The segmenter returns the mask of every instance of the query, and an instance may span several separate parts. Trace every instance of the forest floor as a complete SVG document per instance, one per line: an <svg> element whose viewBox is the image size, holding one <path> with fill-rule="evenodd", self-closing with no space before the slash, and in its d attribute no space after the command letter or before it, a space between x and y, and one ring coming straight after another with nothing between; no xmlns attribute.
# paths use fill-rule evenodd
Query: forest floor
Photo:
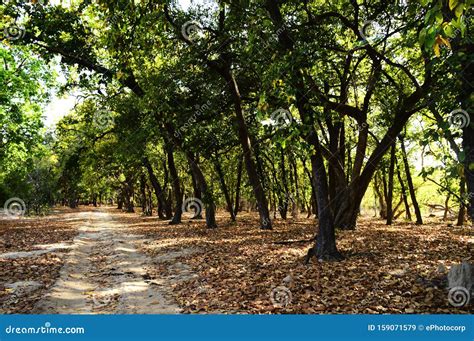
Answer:
<svg viewBox="0 0 474 341"><path fill-rule="evenodd" d="M204 221L183 216L183 224L171 226L157 218L123 213L113 208L82 207L76 210L60 208L45 218L0 219L0 313L90 313L94 314L229 313L467 313L473 312L473 305L457 308L448 304L446 274L450 266L465 260L473 262L474 235L472 227L450 227L446 222L432 221L420 226L405 222L397 222L391 227L374 218L361 217L356 231L338 231L338 247L347 258L340 262L320 263L315 260L305 267L303 260L310 245L308 241L314 234L315 219L274 220L274 231L261 231L256 226L257 216L253 213L239 213L238 223L231 223L224 211L218 214L219 229L206 229Z"/></svg>

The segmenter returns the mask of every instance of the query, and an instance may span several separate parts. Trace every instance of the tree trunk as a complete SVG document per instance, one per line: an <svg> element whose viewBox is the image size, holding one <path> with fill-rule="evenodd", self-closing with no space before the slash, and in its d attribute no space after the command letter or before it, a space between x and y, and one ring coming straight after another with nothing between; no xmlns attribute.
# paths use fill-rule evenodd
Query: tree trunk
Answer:
<svg viewBox="0 0 474 341"><path fill-rule="evenodd" d="M224 195L226 202L227 209L230 215L231 221L235 221L236 219L233 208L232 201L228 188L226 184L224 174L222 170L221 164L219 163L218 158L214 159L214 164L216 172L218 175L221 189Z"/></svg>
<svg viewBox="0 0 474 341"><path fill-rule="evenodd" d="M125 205L125 209L127 213L133 213L135 212L134 207L134 201L133 197L134 195L133 184L130 183L132 179L127 179L125 185L124 183Z"/></svg>
<svg viewBox="0 0 474 341"><path fill-rule="evenodd" d="M288 206L289 199L290 199L288 187L287 173L286 170L284 152L283 148L280 148L280 162L281 180L283 184L283 194L284 198L281 204L280 205L280 213L281 217L285 220L287 219Z"/></svg>
<svg viewBox="0 0 474 341"><path fill-rule="evenodd" d="M234 217L236 217L239 211L240 207L240 196L241 184L242 176L243 160L243 156L239 158L239 160L237 172L237 176L236 191L235 196L234 213Z"/></svg>
<svg viewBox="0 0 474 341"><path fill-rule="evenodd" d="M466 188L465 179L463 178L461 178L460 183L460 198L463 200L460 202L460 206L458 215L457 220L457 226L463 226L464 224L466 209L465 210L464 198L466 197L466 193L465 186Z"/></svg>
<svg viewBox="0 0 474 341"><path fill-rule="evenodd" d="M379 212L379 216L382 220L387 218L387 209L385 200L385 196L382 192L380 188L380 182L384 182L380 178L378 174L376 174L374 178L374 191L378 199L380 208Z"/></svg>
<svg viewBox="0 0 474 341"><path fill-rule="evenodd" d="M443 217L443 221L447 221L448 220L449 206L450 199L451 195L452 194L448 193L445 202L445 204Z"/></svg>
<svg viewBox="0 0 474 341"><path fill-rule="evenodd" d="M155 192L155 193L157 200L157 212L160 219L161 219L172 218L170 217L166 217L164 213L166 205L166 199L162 188L158 180L153 171L153 169L147 157L143 157L143 163L148 173L150 181Z"/></svg>
<svg viewBox="0 0 474 341"><path fill-rule="evenodd" d="M188 152L187 155L188 161L196 180L196 182L202 195L202 201L205 205L206 225L209 228L217 228L217 224L215 218L215 205L212 193L209 188L207 184L206 180L198 164L196 159L192 153Z"/></svg>
<svg viewBox="0 0 474 341"><path fill-rule="evenodd" d="M401 188L402 194L402 198L405 206L406 218L407 220L411 221L412 219L409 202L408 203L408 198L406 188L402 178L398 162L397 164L397 174L398 178Z"/></svg>
<svg viewBox="0 0 474 341"><path fill-rule="evenodd" d="M147 191L148 193L148 186L147 186L145 174L140 175L140 190L141 200L142 214L146 216L151 216L152 214L152 208L151 203L148 198Z"/></svg>
<svg viewBox="0 0 474 341"><path fill-rule="evenodd" d="M416 195L412 179L407 155L404 142L404 138L401 134L399 137L401 148L402 157L405 169L408 187L414 208L416 217L416 224L419 225L423 224L423 222L420 209L416 198Z"/></svg>
<svg viewBox="0 0 474 341"><path fill-rule="evenodd" d="M321 153L316 153L311 156L312 172L317 190L316 194L318 205L318 216L319 226L315 244L312 249L315 256L316 256L321 260L340 260L343 258L337 249L335 237L334 218L330 207L327 177L323 159Z"/></svg>
<svg viewBox="0 0 474 341"><path fill-rule="evenodd" d="M394 174L396 154L395 155L396 149L395 143L393 143L391 148L390 159L389 173L388 182L387 205L387 220L386 224L391 225L393 221L394 214L393 209L393 202L394 180Z"/></svg>
<svg viewBox="0 0 474 341"><path fill-rule="evenodd" d="M299 182L297 170L297 162L295 158L292 158L290 174L294 174L292 176L292 182L294 185L294 192L296 196L295 200L293 201L292 210L292 217L294 218L298 218L299 216L300 205L301 197L300 199Z"/></svg>
<svg viewBox="0 0 474 341"><path fill-rule="evenodd" d="M169 141L165 141L165 144L169 170L175 199L175 212L173 217L170 223L172 225L181 223L182 209L183 199L178 174L175 163L174 158L173 152L173 147Z"/></svg>
<svg viewBox="0 0 474 341"><path fill-rule="evenodd" d="M191 177L194 195L194 198L201 200L202 200L202 194L196 178L195 171L193 171L193 167L191 163L191 162L195 162L197 166L198 159L193 156L190 160L188 156L188 161L190 165L191 171ZM201 210L197 210L196 209L195 214L192 218L193 219L203 219ZM190 161L191 159L195 161Z"/></svg>
<svg viewBox="0 0 474 341"><path fill-rule="evenodd" d="M269 213L267 200L262 183L262 179L260 179L253 158L253 153L249 135L243 112L241 96L237 82L229 66L223 68L215 67L213 68L220 73L226 81L229 87L234 103L239 138L243 151L244 159L249 181L252 187L257 203L260 219L261 229L272 229L272 225ZM211 63L210 66L216 65Z"/></svg>

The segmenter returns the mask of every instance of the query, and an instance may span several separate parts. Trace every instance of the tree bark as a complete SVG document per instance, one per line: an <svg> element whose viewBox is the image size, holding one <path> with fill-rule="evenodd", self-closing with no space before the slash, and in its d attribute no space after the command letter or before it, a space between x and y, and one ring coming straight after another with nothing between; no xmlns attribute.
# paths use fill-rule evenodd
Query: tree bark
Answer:
<svg viewBox="0 0 474 341"><path fill-rule="evenodd" d="M177 224L181 223L182 210L183 198L180 184L178 174L175 163L173 154L174 152L173 147L169 141L165 141L166 155L167 153L168 166L172 183L173 190L175 199L175 212L173 217L170 222L171 225Z"/></svg>
<svg viewBox="0 0 474 341"><path fill-rule="evenodd" d="M226 202L227 209L230 215L231 221L235 221L236 219L233 208L232 201L228 188L226 184L224 174L221 165L217 159L218 158L214 159L214 164L216 172L218 175L221 189L224 195Z"/></svg>
<svg viewBox="0 0 474 341"><path fill-rule="evenodd" d="M397 162L397 174L398 178L401 188L402 193L402 197L405 207L406 217L410 222L412 219L409 202L408 201L407 191L403 180L401 174L399 165Z"/></svg>
<svg viewBox="0 0 474 341"><path fill-rule="evenodd" d="M416 217L416 224L419 225L423 224L423 220L421 215L421 211L418 204L414 187L410 171L410 169L407 155L404 142L404 138L401 134L399 137L401 148L402 157L405 169L407 181L407 183L414 208L415 213Z"/></svg>
<svg viewBox="0 0 474 341"><path fill-rule="evenodd" d="M199 189L202 194L202 201L205 207L206 225L209 228L217 228L217 225L215 217L215 205L212 193L209 188L206 180L198 164L196 159L192 153L186 152L187 158L192 171L195 177L197 185Z"/></svg>
<svg viewBox="0 0 474 341"><path fill-rule="evenodd" d="M143 157L143 163L148 172L149 178L156 195L157 201L157 212L160 219L170 219L171 217L165 216L166 199L164 193L163 189L159 182L147 157Z"/></svg>
<svg viewBox="0 0 474 341"><path fill-rule="evenodd" d="M461 178L460 183L460 198L463 200L460 202L460 206L458 215L457 220L457 226L463 226L464 224L466 210L465 208L464 199L466 195L466 191L465 189L466 185L465 180L464 178Z"/></svg>
<svg viewBox="0 0 474 341"><path fill-rule="evenodd" d="M242 176L243 160L243 156L239 158L239 160L237 172L237 181L236 186L235 201L234 208L233 213L234 211L234 218L235 216L236 218L240 208L240 196L241 184Z"/></svg>
<svg viewBox="0 0 474 341"><path fill-rule="evenodd" d="M396 147L394 142L391 147L390 160L389 173L388 182L387 205L387 220L386 224L391 225L393 221L394 214L393 209L393 203L394 181L394 174L396 154Z"/></svg>
<svg viewBox="0 0 474 341"><path fill-rule="evenodd" d="M191 172L191 177L194 195L194 198L201 200L202 200L202 194L196 178L195 171L193 171L193 166L192 168L191 162L195 162L197 166L198 159L193 156L190 160L188 156L188 163L190 164ZM192 218L193 219L202 219L202 211L198 210L197 210ZM196 161L190 161L191 159Z"/></svg>
<svg viewBox="0 0 474 341"><path fill-rule="evenodd" d="M233 99L240 143L242 147L248 177L254 193L260 218L261 229L272 229L272 225L269 213L267 200L262 183L262 179L259 177L253 157L253 153L249 135L243 112L241 94L236 79L228 65L222 68L216 67L214 63L210 63L210 66L220 73L227 83Z"/></svg>

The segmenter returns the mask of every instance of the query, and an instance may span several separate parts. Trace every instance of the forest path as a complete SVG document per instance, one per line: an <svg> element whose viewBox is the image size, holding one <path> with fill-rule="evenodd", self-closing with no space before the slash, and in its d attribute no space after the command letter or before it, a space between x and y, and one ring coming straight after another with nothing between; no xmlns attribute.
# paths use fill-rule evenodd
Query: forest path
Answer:
<svg viewBox="0 0 474 341"><path fill-rule="evenodd" d="M147 241L140 236L129 234L126 226L121 225L113 219L112 215L101 211L78 212L78 217L85 221L79 228L79 233L74 239L72 249L67 256L65 263L61 270L59 278L46 295L37 304L34 313L57 314L172 314L181 312L179 306L166 297L169 290L166 283L157 283L149 280L146 268L153 265L153 260L138 250L141 243Z"/></svg>

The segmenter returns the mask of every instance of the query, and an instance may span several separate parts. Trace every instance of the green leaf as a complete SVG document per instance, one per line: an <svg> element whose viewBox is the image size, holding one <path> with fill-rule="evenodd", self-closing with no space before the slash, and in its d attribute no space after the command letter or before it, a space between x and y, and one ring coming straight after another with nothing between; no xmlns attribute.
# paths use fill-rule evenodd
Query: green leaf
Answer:
<svg viewBox="0 0 474 341"><path fill-rule="evenodd" d="M464 8L463 4L459 4L455 9L454 12L456 17L458 18L462 15Z"/></svg>
<svg viewBox="0 0 474 341"><path fill-rule="evenodd" d="M449 0L449 6L450 10L454 10L452 9L455 8L458 3L458 0Z"/></svg>

